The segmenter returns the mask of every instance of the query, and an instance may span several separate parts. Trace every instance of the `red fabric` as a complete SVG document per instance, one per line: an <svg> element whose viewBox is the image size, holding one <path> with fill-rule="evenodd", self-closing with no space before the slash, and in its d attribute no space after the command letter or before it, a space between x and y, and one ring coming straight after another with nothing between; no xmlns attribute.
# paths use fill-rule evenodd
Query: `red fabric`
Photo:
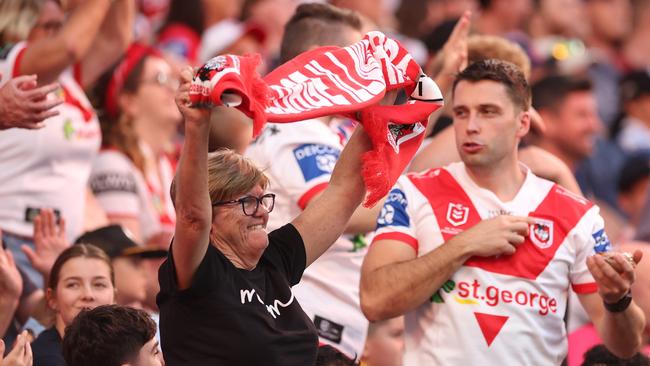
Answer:
<svg viewBox="0 0 650 366"><path fill-rule="evenodd" d="M476 256L468 259L463 265L470 267L477 267L489 272L527 279L536 279L545 269L554 257L556 252L564 241L567 234L576 226L578 222L592 205L589 201L580 202L573 199L573 195L567 197L567 191L556 184L540 204L527 216L540 220L552 222L551 240L546 247L541 247L532 241L533 227L530 228L530 233L514 254L495 258L480 257ZM482 220L468 195L448 171L444 169L436 169L427 174L409 175L410 180L427 199L433 209L437 221L440 225L443 237L446 242L459 233L476 225ZM558 216L558 212L564 213Z"/></svg>
<svg viewBox="0 0 650 366"><path fill-rule="evenodd" d="M325 190L328 186L328 182L324 182L317 185L313 187L308 191L302 195L298 201L298 206L303 210L304 210L314 197Z"/></svg>
<svg viewBox="0 0 650 366"><path fill-rule="evenodd" d="M422 75L419 66L400 44L379 32L370 32L360 41L348 47L323 47L306 52L282 65L261 80L255 71L260 56L217 56L207 63L196 73L190 92L190 98L194 105L207 106L232 105L253 119L253 135L257 136L267 121L280 123L298 121L336 114L356 118L360 115L362 124L373 144L373 149L364 155L363 177L368 193L364 206L371 206L386 195L415 153L422 142L429 115L443 105L438 87L433 83L435 98L426 100L413 98L403 105L378 106L387 91L402 88L411 96ZM241 105L228 104L228 98L233 94L241 98Z"/></svg>
<svg viewBox="0 0 650 366"><path fill-rule="evenodd" d="M180 23L172 23L162 29L158 37L158 46L162 49L175 53L186 58L191 65L196 65L198 58L198 54L201 41L201 37L192 28Z"/></svg>

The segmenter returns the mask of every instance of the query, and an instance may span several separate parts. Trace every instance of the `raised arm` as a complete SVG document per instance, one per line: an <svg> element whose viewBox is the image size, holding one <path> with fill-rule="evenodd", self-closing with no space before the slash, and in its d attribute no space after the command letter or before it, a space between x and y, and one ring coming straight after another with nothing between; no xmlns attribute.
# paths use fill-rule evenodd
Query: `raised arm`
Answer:
<svg viewBox="0 0 650 366"><path fill-rule="evenodd" d="M328 186L322 194L310 204L292 223L300 233L304 241L308 266L328 249L343 232L352 214L360 204L365 195L365 186L360 173L362 169L361 155L371 148L371 141L359 125L342 152L333 172Z"/></svg>
<svg viewBox="0 0 650 366"><path fill-rule="evenodd" d="M182 83L176 98L176 103L184 117L185 125L185 138L175 179L175 188L174 199L177 218L172 250L179 289L189 288L192 279L208 248L212 213L208 188L207 158L208 154L209 120L209 110L189 107L189 89L192 77L191 69L187 68L181 72Z"/></svg>
<svg viewBox="0 0 650 366"><path fill-rule="evenodd" d="M76 6L58 34L50 38L40 39L29 43L22 57L19 67L20 75L36 74L40 83L49 83L55 81L63 70L77 62L81 61L90 48L110 7L112 0L83 0ZM119 2L132 0L114 0Z"/></svg>
<svg viewBox="0 0 650 366"><path fill-rule="evenodd" d="M362 266L360 290L361 309L370 321L378 321L401 315L419 306L435 293L458 269L470 256L512 255L519 244L523 243L530 222L528 218L509 216L500 216L482 222L458 235L427 254L419 257L413 248L405 242L394 240L380 240L372 244Z"/></svg>
<svg viewBox="0 0 650 366"><path fill-rule="evenodd" d="M133 35L133 27L135 16L135 9L136 5L134 0L118 0L113 2L91 47L81 62L81 84L86 89L90 86L110 67L117 62L132 41Z"/></svg>

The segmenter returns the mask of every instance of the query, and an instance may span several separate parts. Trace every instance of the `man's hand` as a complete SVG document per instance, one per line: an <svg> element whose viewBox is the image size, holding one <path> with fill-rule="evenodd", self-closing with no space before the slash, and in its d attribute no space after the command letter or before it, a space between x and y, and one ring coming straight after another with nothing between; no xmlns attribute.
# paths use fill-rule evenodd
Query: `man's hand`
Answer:
<svg viewBox="0 0 650 366"><path fill-rule="evenodd" d="M615 304L625 296L630 290L635 278L634 266L624 257L622 253L613 253L610 257L611 264L606 261L601 255L594 255L588 258L586 262L588 268L598 285L599 293L605 302L611 304ZM636 250L633 256L634 263L638 264L643 256L642 251Z"/></svg>
<svg viewBox="0 0 650 366"><path fill-rule="evenodd" d="M11 352L3 359L5 347L4 341L0 340L0 366L32 366L33 362L33 356L32 351L28 337L27 331L23 331L17 338L14 346Z"/></svg>
<svg viewBox="0 0 650 366"><path fill-rule="evenodd" d="M56 217L51 209L44 209L34 218L34 230L33 234L35 250L25 244L20 248L26 255L34 268L46 278L48 275L58 255L70 246L65 235L65 220L61 217L58 228L56 222Z"/></svg>
<svg viewBox="0 0 650 366"><path fill-rule="evenodd" d="M64 102L59 98L48 98L47 95L59 88L58 82L39 87L37 87L37 79L36 75L26 75L14 78L8 81L0 90L0 130L11 128L38 129L44 126L41 122L46 119L60 114L53 108Z"/></svg>
<svg viewBox="0 0 650 366"><path fill-rule="evenodd" d="M15 263L13 256L10 250L5 250L0 245L0 297L7 299L18 299L22 293L23 285L22 278Z"/></svg>
<svg viewBox="0 0 650 366"><path fill-rule="evenodd" d="M478 256L485 257L503 255L511 255L515 253L517 247L524 242L525 238L529 233L529 225L534 224L534 219L527 217L523 217L502 215L487 220L483 220L474 226L458 235L468 247L468 252L473 256Z"/></svg>
<svg viewBox="0 0 650 366"><path fill-rule="evenodd" d="M181 71L180 78L181 76L181 84L177 92L176 99L176 103L180 111L183 115L186 123L209 123L210 109L206 108L198 108L192 107L189 95L189 90L192 82L193 74L192 68L188 67Z"/></svg>

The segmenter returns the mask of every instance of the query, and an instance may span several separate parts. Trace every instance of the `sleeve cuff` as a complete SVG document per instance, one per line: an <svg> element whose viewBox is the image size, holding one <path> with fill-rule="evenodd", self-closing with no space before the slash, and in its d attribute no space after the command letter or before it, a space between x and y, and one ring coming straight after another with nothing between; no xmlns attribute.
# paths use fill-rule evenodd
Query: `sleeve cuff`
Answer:
<svg viewBox="0 0 650 366"><path fill-rule="evenodd" d="M388 233L383 233L379 234L374 237L371 245L381 240L392 240L401 242L413 248L417 254L419 246L417 239L407 234L399 232L390 232Z"/></svg>
<svg viewBox="0 0 650 366"><path fill-rule="evenodd" d="M572 288L575 293L580 294L586 294L593 293L597 292L598 288L598 287L597 283L593 282L589 283L577 284L572 284Z"/></svg>

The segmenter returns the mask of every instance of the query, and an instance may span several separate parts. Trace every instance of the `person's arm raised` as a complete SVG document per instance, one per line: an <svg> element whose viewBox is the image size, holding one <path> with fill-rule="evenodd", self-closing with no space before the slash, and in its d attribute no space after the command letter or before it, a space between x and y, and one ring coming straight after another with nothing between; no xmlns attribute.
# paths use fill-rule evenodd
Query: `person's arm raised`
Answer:
<svg viewBox="0 0 650 366"><path fill-rule="evenodd" d="M73 64L82 60L92 45L109 8L112 2L111 0L86 0L79 3L74 9L62 28L54 37L41 39L31 42L25 50L19 65L19 71L21 75L34 74L38 75L39 82L44 84L56 81L61 72Z"/></svg>
<svg viewBox="0 0 650 366"><path fill-rule="evenodd" d="M136 7L134 0L114 0L94 41L90 49L81 62L81 84L86 90L109 68L119 60L132 41L134 31L133 26L135 17Z"/></svg>
<svg viewBox="0 0 650 366"><path fill-rule="evenodd" d="M210 111L206 109L192 108L189 104L189 89L192 77L192 70L188 68L181 72L182 84L177 94L176 103L184 117L185 125L185 138L175 179L175 195L174 199L177 219L172 247L172 251L179 290L190 286L192 279L208 248L212 213L208 188L207 158L208 154L209 116Z"/></svg>
<svg viewBox="0 0 650 366"><path fill-rule="evenodd" d="M325 252L343 232L352 214L362 201L365 195L365 187L361 173L362 169L361 155L371 148L371 141L359 125L342 152L333 172L328 186L322 194L311 203L307 207L292 223L300 233L304 242L307 260L305 265L308 266Z"/></svg>
<svg viewBox="0 0 650 366"><path fill-rule="evenodd" d="M531 219L523 217L500 216L492 219L485 220L451 239L425 255L418 257L414 249L404 242L393 240L380 240L372 244L362 266L360 290L361 309L370 321L378 321L401 315L419 306L435 293L458 269L470 256L480 256L509 255L514 254L517 246L523 242Z"/></svg>

